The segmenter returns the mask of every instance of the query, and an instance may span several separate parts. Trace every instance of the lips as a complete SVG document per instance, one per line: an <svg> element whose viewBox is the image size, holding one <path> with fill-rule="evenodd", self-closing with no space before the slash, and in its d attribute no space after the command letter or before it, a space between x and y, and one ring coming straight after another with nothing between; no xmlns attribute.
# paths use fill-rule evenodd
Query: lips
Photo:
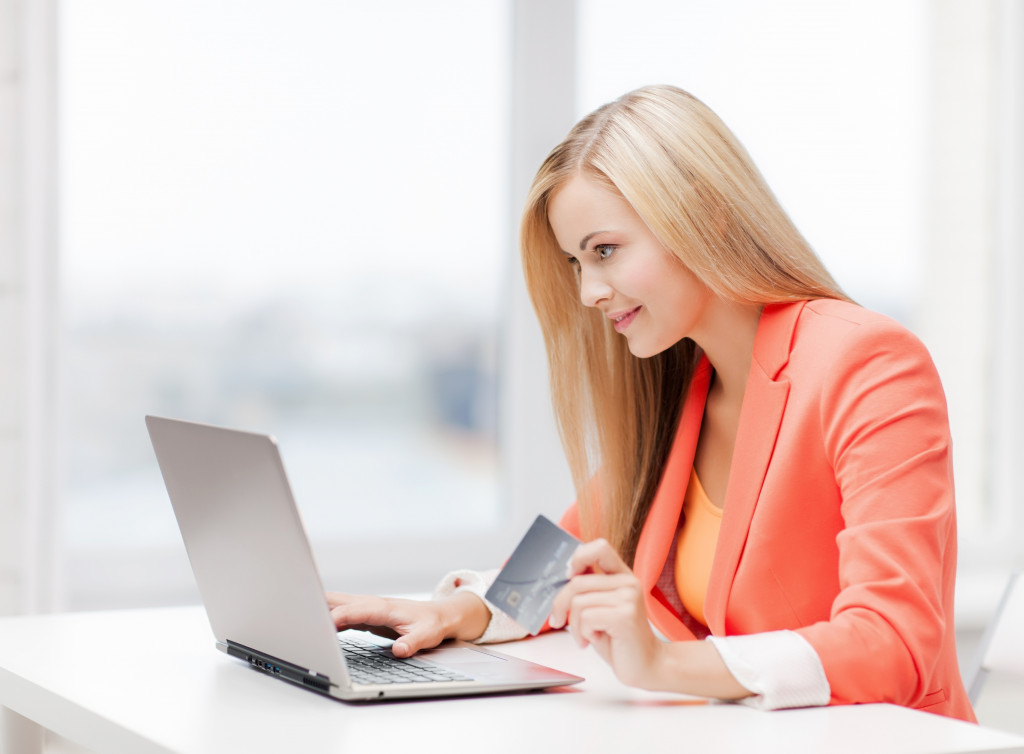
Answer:
<svg viewBox="0 0 1024 754"><path fill-rule="evenodd" d="M640 311L641 307L639 306L625 312L614 314L609 316L613 321L616 332L622 333L629 327Z"/></svg>

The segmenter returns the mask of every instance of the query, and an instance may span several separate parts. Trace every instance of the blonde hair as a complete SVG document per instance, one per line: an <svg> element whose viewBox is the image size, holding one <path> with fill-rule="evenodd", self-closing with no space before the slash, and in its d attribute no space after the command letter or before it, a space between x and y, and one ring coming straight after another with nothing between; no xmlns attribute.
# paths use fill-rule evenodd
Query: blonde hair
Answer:
<svg viewBox="0 0 1024 754"><path fill-rule="evenodd" d="M552 396L560 434L577 492L584 536L605 536L630 564L671 444L681 405L697 362L697 347L689 338L648 359L635 358L601 312L581 305L577 278L561 252L547 218L550 198L570 179L582 173L620 194L645 222L661 243L713 292L725 300L761 304L817 298L846 298L784 211L738 140L708 107L682 89L654 85L631 92L582 119L542 163L529 193L521 225L521 252L527 286L544 335L549 362Z"/></svg>

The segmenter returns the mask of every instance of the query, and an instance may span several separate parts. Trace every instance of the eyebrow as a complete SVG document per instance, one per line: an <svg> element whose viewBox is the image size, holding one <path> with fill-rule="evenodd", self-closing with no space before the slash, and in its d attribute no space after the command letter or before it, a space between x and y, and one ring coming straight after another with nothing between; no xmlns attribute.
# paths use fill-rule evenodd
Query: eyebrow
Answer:
<svg viewBox="0 0 1024 754"><path fill-rule="evenodd" d="M603 233L608 232L604 230L599 230L590 233L583 237L580 242L579 247L579 251L584 251L589 241L594 237Z"/></svg>

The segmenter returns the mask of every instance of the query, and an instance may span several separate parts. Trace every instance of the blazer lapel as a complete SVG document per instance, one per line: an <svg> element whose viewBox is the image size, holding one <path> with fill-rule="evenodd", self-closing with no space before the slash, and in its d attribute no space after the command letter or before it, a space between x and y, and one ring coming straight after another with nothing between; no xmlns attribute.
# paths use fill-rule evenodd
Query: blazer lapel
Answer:
<svg viewBox="0 0 1024 754"><path fill-rule="evenodd" d="M705 604L705 615L710 630L716 635L726 635L726 613L729 594L776 441L789 392L789 381L777 377L788 360L794 329L805 302L796 303L767 305L763 310L757 330L751 367L742 407L727 489L720 534L711 572Z"/></svg>
<svg viewBox="0 0 1024 754"><path fill-rule="evenodd" d="M695 452L712 372L712 367L703 355L696 368L682 409L672 447L638 542L633 569L643 586L646 594L650 594L661 575L671 544L676 533Z"/></svg>

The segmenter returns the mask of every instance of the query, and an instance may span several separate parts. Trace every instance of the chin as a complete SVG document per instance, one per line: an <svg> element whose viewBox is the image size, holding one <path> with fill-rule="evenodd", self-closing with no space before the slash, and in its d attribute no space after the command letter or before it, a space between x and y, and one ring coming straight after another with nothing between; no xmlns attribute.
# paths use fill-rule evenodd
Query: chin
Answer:
<svg viewBox="0 0 1024 754"><path fill-rule="evenodd" d="M679 341L675 341L663 344L653 344L649 342L634 341L627 339L627 346L631 354L637 358L642 359L650 358L664 352L672 347Z"/></svg>
<svg viewBox="0 0 1024 754"><path fill-rule="evenodd" d="M649 346L635 345L631 342L627 344L629 350L632 355L640 359L646 359L656 355L664 351L666 348L653 348Z"/></svg>

